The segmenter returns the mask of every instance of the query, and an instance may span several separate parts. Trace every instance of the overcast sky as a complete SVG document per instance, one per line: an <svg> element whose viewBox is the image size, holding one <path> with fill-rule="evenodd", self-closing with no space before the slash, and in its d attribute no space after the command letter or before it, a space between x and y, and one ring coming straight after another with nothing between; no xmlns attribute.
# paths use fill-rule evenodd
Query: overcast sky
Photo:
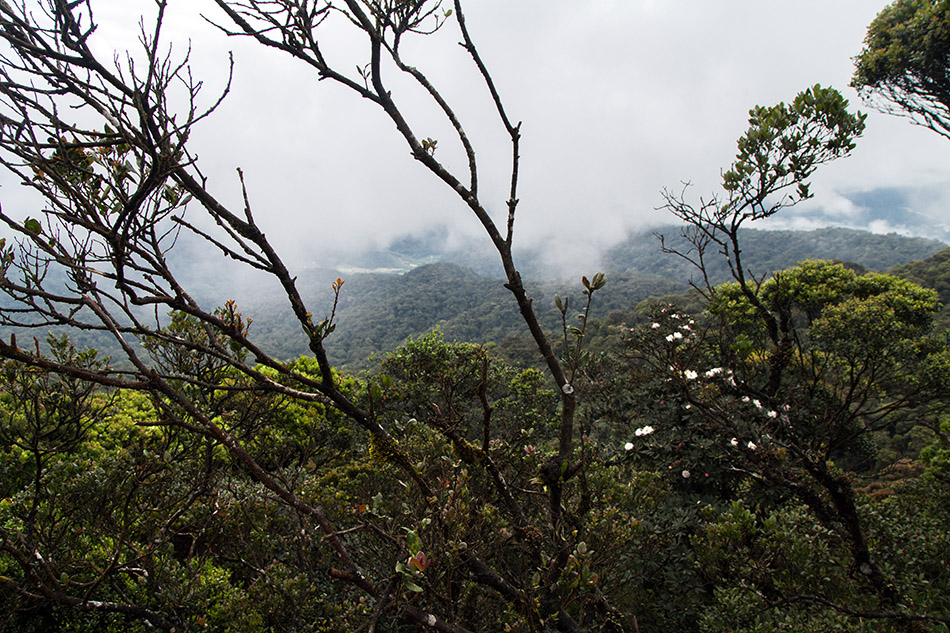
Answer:
<svg viewBox="0 0 950 633"><path fill-rule="evenodd" d="M816 83L838 87L855 107L867 110L847 84L867 26L885 3L871 0L800 0L794 3L765 0L471 0L464 6L470 31L496 81L512 119L523 121L520 204L516 240L527 246L557 242L564 246L559 257L579 267L630 229L667 222L659 207L661 189L691 180L696 195L713 192L721 169L731 162L751 106L775 104ZM194 72L205 79L208 98L223 85L228 50L234 50L236 67L231 96L193 138L200 164L220 196L237 201L235 167L244 168L256 214L272 238L299 261L321 261L322 255L340 247L383 246L390 238L446 223L455 234L477 234L478 225L452 193L412 160L392 124L369 103L328 82L316 82L312 70L243 40L225 37L194 17L198 10L218 16L210 1L170 0L169 35L180 43L192 39ZM861 218L846 196L876 188L907 187L929 191L929 205L949 208L950 142L903 119L872 113L854 156L821 170L814 179L815 203L838 213L844 225ZM456 24L450 21L441 32L406 48L407 62L423 70L456 108L474 143L482 168L482 196L500 218L507 195L509 145L470 61L459 48ZM92 0L102 27L95 45L103 52L133 46L138 12L151 6L141 0ZM417 106L416 95L397 82L393 91L422 134L440 140L437 156L453 167L462 167L461 155L429 107ZM355 67L357 45L331 24L327 32L332 53L345 71Z"/></svg>

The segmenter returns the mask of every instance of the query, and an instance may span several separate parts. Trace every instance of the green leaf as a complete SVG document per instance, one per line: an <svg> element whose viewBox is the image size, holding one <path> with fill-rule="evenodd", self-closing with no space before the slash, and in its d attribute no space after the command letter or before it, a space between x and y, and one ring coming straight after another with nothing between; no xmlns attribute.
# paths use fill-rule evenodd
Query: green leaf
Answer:
<svg viewBox="0 0 950 633"><path fill-rule="evenodd" d="M419 536L416 531L410 530L407 534L407 545L412 555L416 554L421 550L422 546L422 542Z"/></svg>
<svg viewBox="0 0 950 633"><path fill-rule="evenodd" d="M26 231L32 234L37 235L42 232L42 225L38 220L28 217L24 222L24 227Z"/></svg>

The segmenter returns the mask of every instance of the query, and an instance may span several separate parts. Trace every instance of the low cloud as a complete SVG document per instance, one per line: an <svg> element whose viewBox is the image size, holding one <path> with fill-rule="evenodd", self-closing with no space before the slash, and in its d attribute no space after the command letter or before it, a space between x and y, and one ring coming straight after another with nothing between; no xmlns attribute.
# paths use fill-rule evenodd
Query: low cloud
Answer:
<svg viewBox="0 0 950 633"><path fill-rule="evenodd" d="M672 217L659 210L662 189L692 182L691 194L707 196L717 190L721 171L734 159L736 138L744 132L749 108L788 100L813 83L837 86L859 108L857 95L846 87L868 23L880 7L861 0L804 0L793 6L749 0L661 2L612 0L524 2L481 0L466 7L468 24L514 121L523 121L516 243L540 251L566 269L587 270L600 252L632 231L671 222ZM241 38L227 38L199 18L196 7L179 4L168 8L171 21L164 35L182 52L191 38L196 76L205 81L208 99L225 84L228 51L233 49L237 65L231 94L214 117L194 130L193 148L216 196L239 208L242 203L235 168L243 168L257 219L287 258L302 265L331 263L343 253L383 248L395 238L445 225L449 235L474 236L482 229L452 191L415 162L390 121L369 102L328 81L319 82L312 69ZM861 226L861 209L850 194L885 187L924 187L947 182L945 165L950 164L950 143L901 119L873 114L852 158L822 168L815 177L816 204L827 220ZM482 168L480 187L487 209L500 225L506 220L511 150L488 95L450 23L442 33L407 45L405 54L438 84L469 132ZM417 88L402 78L391 81L395 96L406 99L406 116L422 135L440 140L437 156L460 175L467 173L464 158L447 126ZM145 0L104 3L96 15L105 23L92 39L101 52L134 45L138 11L155 11ZM333 30L328 46L343 70L356 67L361 43ZM781 213L786 226L814 226L820 221L812 214Z"/></svg>

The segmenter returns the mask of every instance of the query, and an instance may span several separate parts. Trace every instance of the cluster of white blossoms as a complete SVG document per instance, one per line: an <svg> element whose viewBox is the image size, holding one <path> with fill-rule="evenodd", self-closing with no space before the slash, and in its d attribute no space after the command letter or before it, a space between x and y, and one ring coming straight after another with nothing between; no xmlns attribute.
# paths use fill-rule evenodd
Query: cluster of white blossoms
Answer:
<svg viewBox="0 0 950 633"><path fill-rule="evenodd" d="M672 365L667 368L671 373L678 374L688 381L692 381L702 379L712 380L718 378L724 378L729 385L735 386L736 384L732 371L721 367L714 367L700 373L700 371L691 369L685 369L681 370L677 367Z"/></svg>
<svg viewBox="0 0 950 633"><path fill-rule="evenodd" d="M757 399L753 399L748 396L742 396L741 401L745 403L751 403L756 409L763 410L762 403ZM764 410L765 414L767 418L774 419L779 418L779 412L775 410ZM790 408L787 404L781 407L781 411L788 412Z"/></svg>
<svg viewBox="0 0 950 633"><path fill-rule="evenodd" d="M655 432L655 430L652 426L649 425L642 427L635 430L635 435L638 437L644 437L649 435ZM627 442L624 446L624 451L630 451L634 448L634 444L631 442Z"/></svg>
<svg viewBox="0 0 950 633"><path fill-rule="evenodd" d="M757 399L752 399L748 396L744 396L741 398L742 402L747 403L751 402L758 410L762 408L761 402Z"/></svg>
<svg viewBox="0 0 950 633"><path fill-rule="evenodd" d="M692 327L695 322L693 319L688 319L683 315L676 313L670 313L669 318L676 321L684 321L680 324L673 331L665 336L666 342L677 344L681 341L693 335ZM653 330L657 330L662 328L663 324L656 322L652 322L649 327ZM666 308L661 311L667 313ZM632 332L636 328L631 328Z"/></svg>
<svg viewBox="0 0 950 633"><path fill-rule="evenodd" d="M779 407L775 410L764 408L761 402L748 396L742 396L741 402L750 404L763 414L770 420L779 420L785 424L789 423L788 413L792 408L789 404L785 404ZM765 426L760 436L760 441L764 442L767 447L773 445L772 437ZM744 443L744 447L752 451L759 450L759 445L750 440ZM737 437L732 437L729 443L732 447L739 447L743 444Z"/></svg>
<svg viewBox="0 0 950 633"><path fill-rule="evenodd" d="M691 324L694 322L690 319L689 324L683 324L676 330L669 334L665 338L668 343L675 343L693 335ZM652 329L656 329L660 327L660 323L654 323L650 325Z"/></svg>
<svg viewBox="0 0 950 633"><path fill-rule="evenodd" d="M746 445L748 449L755 451L758 447L754 442L748 441ZM729 443L734 447L739 447L739 441L737 438L733 437Z"/></svg>

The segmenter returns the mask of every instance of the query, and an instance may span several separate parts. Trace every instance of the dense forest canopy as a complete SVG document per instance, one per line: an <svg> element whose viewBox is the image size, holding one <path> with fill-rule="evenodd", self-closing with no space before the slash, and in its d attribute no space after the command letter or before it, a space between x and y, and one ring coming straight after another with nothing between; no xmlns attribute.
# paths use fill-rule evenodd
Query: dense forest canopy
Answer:
<svg viewBox="0 0 950 633"><path fill-rule="evenodd" d="M779 266L750 260L744 228L812 197L810 179L823 165L850 155L866 121L835 89L814 84L781 104L754 107L717 191L697 198L688 189L664 190L665 209L681 222L679 237L665 235L659 247L692 267L691 292L635 305L612 305L604 273L583 275L575 292L551 295L549 315L529 293L515 258L521 131L467 27L461 0L215 1L219 29L270 48L373 108L393 125L412 156L483 228L503 270L497 302L479 303L476 279L458 267L429 267L405 277L413 287L398 300L379 295L379 327L450 314L449 301L501 322L504 301L521 321L521 339L496 347L447 340L438 330L411 338L357 373L339 371L331 352L345 325L348 280L336 277L316 303L254 219L260 204L244 188L224 199L213 192L190 143L191 133L220 103L162 38L167 2L141 23L140 52L99 54L91 0L0 0L0 163L46 201L42 214L0 210L9 237L0 242L0 325L0 611L4 629L18 631L504 631L531 632L748 631L946 631L950 625L950 338L935 322L939 292L893 275L820 259ZM501 215L480 188L481 164L457 112L430 77L403 57L406 43L452 28L472 65L511 158ZM252 333L256 316L234 299L210 306L181 277L173 253L188 239L270 281L307 349L291 360L264 347ZM438 140L421 133L393 85L396 76L419 86L453 135ZM340 69L325 53L327 23L349 27L365 45L365 63ZM89 335L110 338L117 359L75 343ZM461 297L435 294L438 272L448 272ZM901 273L937 281L938 262ZM464 157L460 167L439 153L451 141Z"/></svg>
<svg viewBox="0 0 950 633"><path fill-rule="evenodd" d="M944 249L928 258L894 267L890 272L923 286L935 289L943 305L935 320L938 328L943 329L950 327L950 249Z"/></svg>

